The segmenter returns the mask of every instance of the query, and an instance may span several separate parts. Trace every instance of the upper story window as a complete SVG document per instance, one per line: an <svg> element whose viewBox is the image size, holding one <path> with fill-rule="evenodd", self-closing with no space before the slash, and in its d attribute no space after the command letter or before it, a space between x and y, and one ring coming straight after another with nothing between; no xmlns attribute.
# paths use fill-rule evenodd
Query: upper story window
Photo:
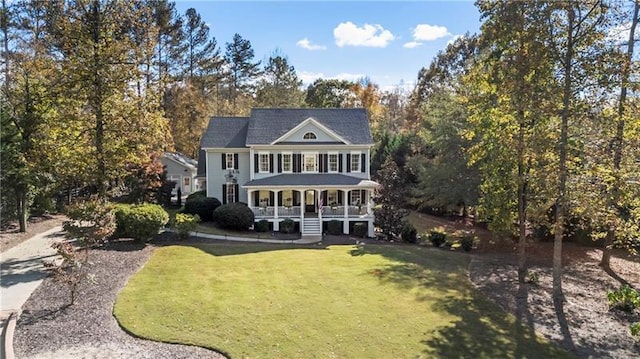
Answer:
<svg viewBox="0 0 640 359"><path fill-rule="evenodd" d="M339 157L337 152L333 153L328 153L328 172L338 172L339 168Z"/></svg>
<svg viewBox="0 0 640 359"><path fill-rule="evenodd" d="M308 140L312 140L317 139L317 136L312 132L308 132L304 134L303 139Z"/></svg>
<svg viewBox="0 0 640 359"><path fill-rule="evenodd" d="M282 156L282 172L292 172L292 153L283 153Z"/></svg>
<svg viewBox="0 0 640 359"><path fill-rule="evenodd" d="M357 152L352 152L350 158L351 156L350 163L350 171L353 172L359 172L361 167L360 168L361 165L360 160L361 154Z"/></svg>
<svg viewBox="0 0 640 359"><path fill-rule="evenodd" d="M317 172L318 170L317 154L315 153L304 153L303 156L303 172Z"/></svg>
<svg viewBox="0 0 640 359"><path fill-rule="evenodd" d="M226 153L225 155L226 169L235 169L234 153Z"/></svg>
<svg viewBox="0 0 640 359"><path fill-rule="evenodd" d="M259 157L258 155L259 161L259 172L262 173L269 173L270 171L270 158L269 153L264 152L266 153L259 153Z"/></svg>
<svg viewBox="0 0 640 359"><path fill-rule="evenodd" d="M235 202L236 194L236 185L228 183L226 186L226 194L225 192L226 199L226 203L231 203Z"/></svg>

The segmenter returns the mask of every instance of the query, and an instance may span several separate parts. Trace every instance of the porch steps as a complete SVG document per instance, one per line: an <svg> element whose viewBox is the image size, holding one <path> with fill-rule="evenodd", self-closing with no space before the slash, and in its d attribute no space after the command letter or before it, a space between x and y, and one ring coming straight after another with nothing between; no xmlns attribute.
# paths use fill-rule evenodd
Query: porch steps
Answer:
<svg viewBox="0 0 640 359"><path fill-rule="evenodd" d="M322 224L319 218L304 218L303 223L303 228L302 235L307 236L312 235L317 236L322 234Z"/></svg>

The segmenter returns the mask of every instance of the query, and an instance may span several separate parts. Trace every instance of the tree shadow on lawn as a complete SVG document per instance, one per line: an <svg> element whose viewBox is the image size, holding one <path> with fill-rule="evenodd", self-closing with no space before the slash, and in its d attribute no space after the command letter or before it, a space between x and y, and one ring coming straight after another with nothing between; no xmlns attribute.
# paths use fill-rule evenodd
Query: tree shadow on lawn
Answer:
<svg viewBox="0 0 640 359"><path fill-rule="evenodd" d="M524 358L539 357L544 358L571 357L571 355L556 346L545 343L538 339L533 328L533 319L525 306L518 309L518 318L509 315L471 286L467 275L468 255L421 247L364 245L356 247L349 252L352 256L379 255L398 263L389 264L370 273L378 277L381 282L392 284L403 290L415 292L417 301L436 301L431 310L457 318L454 324L436 328L429 339L421 341L427 348L423 351L428 357L453 358ZM522 287L518 294L526 301L527 287Z"/></svg>

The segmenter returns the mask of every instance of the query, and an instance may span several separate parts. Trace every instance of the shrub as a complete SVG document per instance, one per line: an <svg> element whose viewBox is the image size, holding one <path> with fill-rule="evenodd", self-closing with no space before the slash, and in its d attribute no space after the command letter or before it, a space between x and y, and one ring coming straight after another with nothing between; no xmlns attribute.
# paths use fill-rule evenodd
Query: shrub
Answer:
<svg viewBox="0 0 640 359"><path fill-rule="evenodd" d="M474 243L474 238L471 236L466 236L462 238L460 244L463 250L467 252L471 251L473 247Z"/></svg>
<svg viewBox="0 0 640 359"><path fill-rule="evenodd" d="M442 246L446 241L446 234L438 231L431 231L429 235L429 238L433 246L438 247Z"/></svg>
<svg viewBox="0 0 640 359"><path fill-rule="evenodd" d="M636 322L632 324L631 324L630 328L631 330L631 334L634 336L640 336L640 322Z"/></svg>
<svg viewBox="0 0 640 359"><path fill-rule="evenodd" d="M254 224L254 215L252 210L244 203L228 203L220 206L213 212L217 222L221 227L226 228L242 230L246 230Z"/></svg>
<svg viewBox="0 0 640 359"><path fill-rule="evenodd" d="M280 222L279 227L280 232L285 233L293 233L295 229L295 223L292 219L288 218L287 218Z"/></svg>
<svg viewBox="0 0 640 359"><path fill-rule="evenodd" d="M200 222L200 218L197 214L195 215L181 213L177 213L173 222L173 229L177 232L179 239L188 239L190 232L195 231L197 227L197 223Z"/></svg>
<svg viewBox="0 0 640 359"><path fill-rule="evenodd" d="M186 201L187 202L191 201L195 199L202 198L207 198L206 191L207 190L200 190L202 191L197 191L192 193L187 196Z"/></svg>
<svg viewBox="0 0 640 359"><path fill-rule="evenodd" d="M254 227L256 232L265 232L269 231L269 223L268 221L263 219L264 220L257 221Z"/></svg>
<svg viewBox="0 0 640 359"><path fill-rule="evenodd" d="M150 240L153 236L157 234L164 225L166 225L169 219L169 215L161 206L153 204L144 204L140 205L120 205L116 207L117 237L130 237L142 241Z"/></svg>
<svg viewBox="0 0 640 359"><path fill-rule="evenodd" d="M625 284L617 290L611 291L612 290L607 291L607 297L609 304L610 308L622 310L627 312L631 312L636 308L640 308L640 294L636 290Z"/></svg>
<svg viewBox="0 0 640 359"><path fill-rule="evenodd" d="M363 238L367 236L367 223L363 223L359 222L357 223L355 223L353 229L353 234L354 236Z"/></svg>
<svg viewBox="0 0 640 359"><path fill-rule="evenodd" d="M405 222L402 229L401 234L403 241L411 243L416 243L417 241L417 230L411 223L407 222Z"/></svg>
<svg viewBox="0 0 640 359"><path fill-rule="evenodd" d="M339 235L343 233L343 223L337 220L332 220L327 223L327 230L330 235Z"/></svg>
<svg viewBox="0 0 640 359"><path fill-rule="evenodd" d="M184 213L198 215L203 222L209 222L213 220L213 214L216 209L221 206L221 202L217 198L203 197L199 197L197 196L190 200L188 198L185 204Z"/></svg>
<svg viewBox="0 0 640 359"><path fill-rule="evenodd" d="M117 224L113 205L107 202L99 200L90 200L75 204L66 208L66 214L70 220L64 222L63 227L66 232L69 239L77 239L86 249L90 246L103 243L117 231Z"/></svg>

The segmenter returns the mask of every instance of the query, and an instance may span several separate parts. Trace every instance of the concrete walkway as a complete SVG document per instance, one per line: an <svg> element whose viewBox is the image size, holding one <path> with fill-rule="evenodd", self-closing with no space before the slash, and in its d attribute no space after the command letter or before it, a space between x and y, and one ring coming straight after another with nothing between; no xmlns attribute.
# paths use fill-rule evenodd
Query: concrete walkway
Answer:
<svg viewBox="0 0 640 359"><path fill-rule="evenodd" d="M22 306L33 292L47 275L44 269L43 261L49 261L55 258L56 252L50 245L55 242L65 240L64 233L61 226L59 226L37 235L0 254L0 308L2 312L15 312L20 313Z"/></svg>

